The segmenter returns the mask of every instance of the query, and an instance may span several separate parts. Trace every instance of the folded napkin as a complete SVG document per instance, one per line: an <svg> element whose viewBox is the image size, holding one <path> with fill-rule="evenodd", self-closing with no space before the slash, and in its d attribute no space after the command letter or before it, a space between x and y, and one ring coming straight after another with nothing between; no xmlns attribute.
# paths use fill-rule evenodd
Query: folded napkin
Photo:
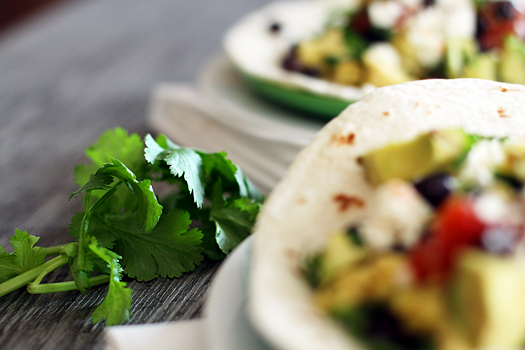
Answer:
<svg viewBox="0 0 525 350"><path fill-rule="evenodd" d="M154 89L148 121L151 127L165 134L179 144L209 151L226 151L230 159L240 166L257 187L264 193L268 193L282 176L299 151L311 141L315 134L322 126L324 122L303 118L292 112L270 105L253 95L247 90L231 65L224 57L218 56L205 68L196 87L188 84L163 84Z"/></svg>
<svg viewBox="0 0 525 350"><path fill-rule="evenodd" d="M206 350L203 326L204 321L200 319L195 320L139 325L117 326L106 328L106 350L146 350L150 349L161 350Z"/></svg>

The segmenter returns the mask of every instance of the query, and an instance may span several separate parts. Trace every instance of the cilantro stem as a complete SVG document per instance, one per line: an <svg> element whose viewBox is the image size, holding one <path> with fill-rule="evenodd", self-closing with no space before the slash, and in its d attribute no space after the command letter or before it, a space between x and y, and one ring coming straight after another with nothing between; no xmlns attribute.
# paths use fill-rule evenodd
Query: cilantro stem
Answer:
<svg viewBox="0 0 525 350"><path fill-rule="evenodd" d="M83 216L80 228L78 244L78 252L77 259L74 266L75 270L80 271L84 268L84 250L83 243L88 231L90 216L91 218L91 210L87 209L89 205L90 199L90 192L87 192L84 198L85 202L84 200L86 211Z"/></svg>
<svg viewBox="0 0 525 350"><path fill-rule="evenodd" d="M71 244L69 243L67 244L59 245L45 248L46 257L59 255L61 252L63 248L64 248Z"/></svg>
<svg viewBox="0 0 525 350"><path fill-rule="evenodd" d="M0 297L5 295L28 284L38 277L42 272L47 270L51 266L55 269L68 263L68 258L65 256L59 256L52 259L39 266L25 272L1 284L0 285Z"/></svg>
<svg viewBox="0 0 525 350"><path fill-rule="evenodd" d="M120 186L124 183L121 181L119 181L98 200L94 203L92 207L88 209L88 205L89 201L87 201L85 205L86 211L93 211L97 210L97 207L101 205L112 196L114 192L120 188Z"/></svg>
<svg viewBox="0 0 525 350"><path fill-rule="evenodd" d="M36 282L36 280L28 285L28 292L34 294L40 294L78 290L78 288L75 281L62 282L41 284ZM100 276L91 277L89 280L89 287L90 287L106 283L108 283L111 277L107 275L98 275Z"/></svg>
<svg viewBox="0 0 525 350"><path fill-rule="evenodd" d="M68 258L64 256L65 260L64 264L64 260L58 259L54 259L49 261L50 263L45 269L41 271L39 275L28 285L28 292L33 293L33 290L37 289L39 285L42 280L47 274L64 265L70 260Z"/></svg>

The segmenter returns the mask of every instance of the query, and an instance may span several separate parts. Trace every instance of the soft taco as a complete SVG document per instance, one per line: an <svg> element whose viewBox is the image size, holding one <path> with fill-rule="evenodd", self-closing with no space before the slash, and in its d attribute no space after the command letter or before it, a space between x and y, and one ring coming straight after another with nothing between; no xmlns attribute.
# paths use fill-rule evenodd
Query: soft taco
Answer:
<svg viewBox="0 0 525 350"><path fill-rule="evenodd" d="M300 154L267 200L256 225L248 311L255 328L277 349L442 349L521 348L525 343L525 272L524 253L525 199L523 187L525 176L525 87L475 79L417 81L378 89L349 107L326 125ZM392 318L396 333L408 339L401 341L381 335L373 323L375 318Z"/></svg>

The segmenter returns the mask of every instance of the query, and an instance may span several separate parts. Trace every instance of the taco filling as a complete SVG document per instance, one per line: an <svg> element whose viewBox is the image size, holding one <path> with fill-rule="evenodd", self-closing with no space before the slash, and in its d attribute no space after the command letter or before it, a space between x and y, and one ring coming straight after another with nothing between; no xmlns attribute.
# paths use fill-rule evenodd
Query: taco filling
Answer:
<svg viewBox="0 0 525 350"><path fill-rule="evenodd" d="M471 1L417 0L363 1L352 9L336 11L323 30L314 37L308 38L294 44L280 63L283 69L346 85L361 86L368 84L379 87L418 79L437 78L477 78L525 84L525 9L523 3L518 1ZM269 28L273 33L280 30L275 24Z"/></svg>
<svg viewBox="0 0 525 350"><path fill-rule="evenodd" d="M354 336L361 339L372 349L456 349L519 348L525 345L525 242L524 238L525 216L525 139L482 137L468 134L459 129L446 129L422 134L414 139L369 152L359 159L369 182L375 187L374 196L367 202L364 215L352 227L333 234L322 252L309 258L304 271L314 290L314 299L317 305L328 313Z"/></svg>

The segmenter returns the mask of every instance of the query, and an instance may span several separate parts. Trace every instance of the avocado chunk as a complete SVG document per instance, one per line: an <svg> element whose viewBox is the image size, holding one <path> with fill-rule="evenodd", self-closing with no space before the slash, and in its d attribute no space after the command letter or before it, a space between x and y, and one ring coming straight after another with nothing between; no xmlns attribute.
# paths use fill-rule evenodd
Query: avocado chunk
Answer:
<svg viewBox="0 0 525 350"><path fill-rule="evenodd" d="M525 343L525 270L515 262L506 258L488 254L479 250L472 249L465 252L461 255L456 271L451 282L450 297L450 304L453 316L474 348L492 348L496 349L520 347Z"/></svg>
<svg viewBox="0 0 525 350"><path fill-rule="evenodd" d="M342 268L349 266L366 257L367 253L367 249L352 242L352 241L346 232L342 231L337 231L330 237L325 251L323 254L321 262L321 281L327 281L337 274Z"/></svg>
<svg viewBox="0 0 525 350"><path fill-rule="evenodd" d="M472 78L492 80L497 80L497 69L496 60L493 53L485 53L476 55L469 63L465 65L462 75L463 78Z"/></svg>
<svg viewBox="0 0 525 350"><path fill-rule="evenodd" d="M472 145L472 137L458 129L445 129L424 134L410 141L402 143L390 145L380 149L370 152L361 158L367 179L375 186L395 178L399 178L408 181L420 179L435 172L449 170L466 154Z"/></svg>
<svg viewBox="0 0 525 350"><path fill-rule="evenodd" d="M446 72L447 78L456 78L461 77L463 71L467 63L471 61L477 52L476 43L474 40L470 39L458 38L460 39L452 39L447 42L446 49L446 57L445 62Z"/></svg>
<svg viewBox="0 0 525 350"><path fill-rule="evenodd" d="M379 87L407 82L416 79L405 72L398 53L389 43L381 43L370 46L365 52L362 57L362 61L366 74L365 81L377 87Z"/></svg>
<svg viewBox="0 0 525 350"><path fill-rule="evenodd" d="M503 144L503 148L505 156L504 161L499 166L496 170L498 174L502 175L508 178L513 178L518 180L522 182L525 181L525 141L519 140L520 141L508 142Z"/></svg>
<svg viewBox="0 0 525 350"><path fill-rule="evenodd" d="M391 43L398 53L401 59L401 63L405 71L409 74L416 77L420 77L425 76L425 68L419 63L417 55L418 51L416 47L410 43L407 32L401 32L392 37Z"/></svg>
<svg viewBox="0 0 525 350"><path fill-rule="evenodd" d="M503 50L501 54L499 66L499 73L501 80L510 83L521 84L525 84L525 44L518 38L514 36L510 36L505 39Z"/></svg>

